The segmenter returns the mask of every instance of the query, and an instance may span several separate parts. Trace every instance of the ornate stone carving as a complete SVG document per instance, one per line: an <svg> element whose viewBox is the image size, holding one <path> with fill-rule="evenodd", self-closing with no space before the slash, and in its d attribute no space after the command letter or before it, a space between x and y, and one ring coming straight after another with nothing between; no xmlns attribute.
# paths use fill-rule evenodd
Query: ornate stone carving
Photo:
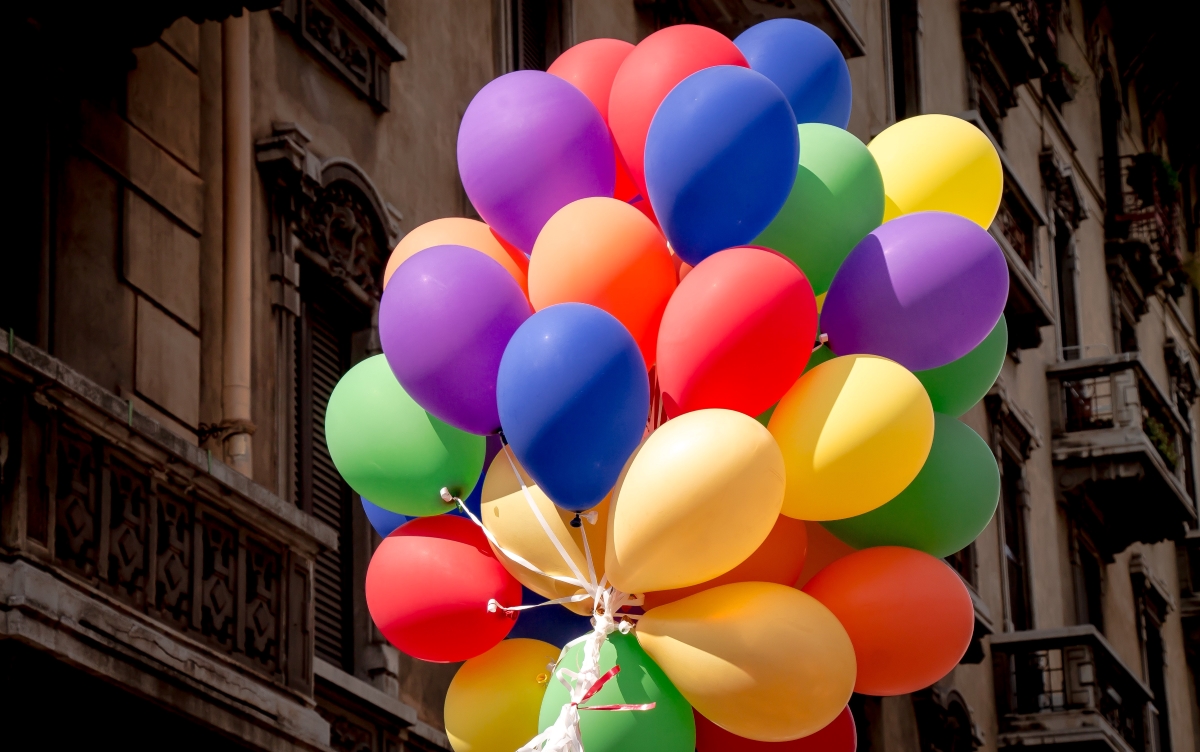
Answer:
<svg viewBox="0 0 1200 752"><path fill-rule="evenodd" d="M283 548L247 531L234 520L189 497L188 490L162 471L146 469L123 451L63 420L52 420L56 466L47 470L47 484L52 487L56 516L54 561L128 604L282 681L281 646L285 640L284 589L281 577L286 562Z"/></svg>
<svg viewBox="0 0 1200 752"><path fill-rule="evenodd" d="M273 253L279 257L272 260L272 278L276 285L276 306L299 314L299 272L294 259L298 251L343 282L352 296L369 305L381 295L382 273L389 251L399 239L399 212L384 201L367 174L351 161L337 158L322 161L308 149L309 137L304 130L292 123L276 123L274 136L257 143L258 161L272 198L273 217L272 230Z"/></svg>
<svg viewBox="0 0 1200 752"><path fill-rule="evenodd" d="M371 10L358 0L284 0L273 14L305 47L331 68L358 94L369 101L375 109L382 111L389 108L390 64L406 59L406 47Z"/></svg>

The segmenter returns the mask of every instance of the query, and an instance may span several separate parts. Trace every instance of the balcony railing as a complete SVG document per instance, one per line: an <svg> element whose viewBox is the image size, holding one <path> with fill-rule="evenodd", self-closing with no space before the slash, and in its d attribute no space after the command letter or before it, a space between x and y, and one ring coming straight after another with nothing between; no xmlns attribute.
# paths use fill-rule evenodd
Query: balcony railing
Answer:
<svg viewBox="0 0 1200 752"><path fill-rule="evenodd" d="M1178 178L1173 175L1168 164L1155 153L1121 156L1119 162L1121 195L1108 224L1109 256L1120 255L1146 295L1161 286L1179 296L1187 282L1187 276L1182 267L1183 257Z"/></svg>
<svg viewBox="0 0 1200 752"><path fill-rule="evenodd" d="M1083 506L1098 510L1102 519L1096 520L1110 546L1109 554L1122 550L1134 541L1152 542L1183 537L1183 524L1196 521L1191 463L1191 438L1187 423L1148 374L1135 352L1117 355L1073 361L1048 369L1053 437L1053 457L1058 469L1060 490L1067 498L1092 502Z"/></svg>
<svg viewBox="0 0 1200 752"><path fill-rule="evenodd" d="M18 636L122 683L126 676L163 675L184 690L163 699L190 713L202 706L193 699L213 697L289 739L312 746L328 743L328 725L311 709L313 690L312 566L319 551L338 546L334 531L179 437L45 353L10 335L0 338L0 613L11 608L7 621L0 620L0 635ZM212 723L229 730L215 710ZM46 630L22 625L47 624Z"/></svg>
<svg viewBox="0 0 1200 752"><path fill-rule="evenodd" d="M1003 633L991 638L999 729L998 747L1061 745L1064 749L1121 752L1157 752L1156 738L1152 731L1157 713L1150 690L1121 660L1104 638L1091 624L1056 629Z"/></svg>

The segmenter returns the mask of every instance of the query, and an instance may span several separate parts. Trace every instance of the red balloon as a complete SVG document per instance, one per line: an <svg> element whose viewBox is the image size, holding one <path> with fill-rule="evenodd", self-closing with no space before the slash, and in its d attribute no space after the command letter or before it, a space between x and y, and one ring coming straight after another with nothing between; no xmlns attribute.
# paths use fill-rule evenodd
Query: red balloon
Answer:
<svg viewBox="0 0 1200 752"><path fill-rule="evenodd" d="M642 196L647 196L643 167L643 159L646 136L652 119L659 105L674 86L693 73L706 68L719 65L749 66L741 52L727 37L711 29L695 25L682 24L665 28L646 37L624 61L613 82L608 111L608 121L616 143Z"/></svg>
<svg viewBox="0 0 1200 752"><path fill-rule="evenodd" d="M800 377L811 354L817 326L816 300L809 282L800 269L783 255L764 248L742 247L721 251L703 260L681 280L663 315L657 350L658 371L665 408L669 417L704 408L726 408L755 417L779 400Z"/></svg>
<svg viewBox="0 0 1200 752"><path fill-rule="evenodd" d="M765 742L750 740L727 731L695 711L697 747L697 752L856 752L857 736L852 714L847 706L829 725L809 736L787 742Z"/></svg>
<svg viewBox="0 0 1200 752"><path fill-rule="evenodd" d="M610 93L615 76L622 63L635 48L628 42L614 39L600 38L582 42L563 52L546 71L569 82L586 95L607 123ZM619 151L614 144L616 168L616 184L613 197L626 202L638 194L638 190Z"/></svg>
<svg viewBox="0 0 1200 752"><path fill-rule="evenodd" d="M459 516L442 515L412 519L383 540L370 561L365 583L367 607L376 625L394 646L413 657L432 662L458 662L480 655L503 640L515 624L515 618L500 610L489 612L488 603L493 598L505 607L521 604L521 584L505 570L492 551L483 532L473 523Z"/></svg>
<svg viewBox="0 0 1200 752"><path fill-rule="evenodd" d="M815 575L802 589L831 610L846 630L854 646L858 668L855 691L862 694L885 696L905 694L930 686L955 668L970 644L974 623L974 611L970 595L958 575L943 560L913 549L889 546L863 549L831 563Z"/></svg>

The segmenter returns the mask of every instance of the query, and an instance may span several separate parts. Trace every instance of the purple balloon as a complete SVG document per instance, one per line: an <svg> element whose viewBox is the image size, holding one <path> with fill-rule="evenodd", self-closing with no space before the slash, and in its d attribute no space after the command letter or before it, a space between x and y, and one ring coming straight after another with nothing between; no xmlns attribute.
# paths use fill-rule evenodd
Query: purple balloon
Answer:
<svg viewBox="0 0 1200 752"><path fill-rule="evenodd" d="M381 342L388 364L405 392L433 416L464 431L484 435L496 432L500 426L496 397L496 382L501 357L512 334L533 312L518 283L499 263L479 251L459 245L441 245L422 250L403 262L390 279L380 302L379 327Z"/></svg>
<svg viewBox="0 0 1200 752"><path fill-rule="evenodd" d="M988 336L1002 313L1007 299L1009 276L1004 254L989 233L970 220L953 214L929 211L901 216L878 227L854 248L839 269L829 289L821 314L821 330L828 335L830 348L839 355L866 353L887 357L914 371L936 368L966 355Z"/></svg>
<svg viewBox="0 0 1200 752"><path fill-rule="evenodd" d="M542 71L523 70L510 73L491 81L474 97L463 117L459 131L457 150L460 175L466 194L483 220L507 240L529 254L540 230L554 213L571 202L582 198L614 195L615 161L610 132L596 108L580 90L564 80Z"/></svg>

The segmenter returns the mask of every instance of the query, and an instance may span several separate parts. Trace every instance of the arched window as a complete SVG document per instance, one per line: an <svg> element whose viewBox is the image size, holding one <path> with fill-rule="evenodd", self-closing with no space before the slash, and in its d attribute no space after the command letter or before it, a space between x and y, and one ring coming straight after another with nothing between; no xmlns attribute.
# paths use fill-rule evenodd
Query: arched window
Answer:
<svg viewBox="0 0 1200 752"><path fill-rule="evenodd" d="M259 166L271 186L273 217L271 268L277 332L276 431L279 491L303 509L339 532L339 550L322 552L315 563L315 637L317 657L352 673L366 644L374 641L360 586L370 554L370 532L357 499L334 467L325 439L324 416L332 391L343 374L362 359L378 353L377 314L386 258L398 238L397 213L383 201L369 178L352 162L342 159L318 160L307 148L307 137L295 125L278 129L275 138L259 143Z"/></svg>

